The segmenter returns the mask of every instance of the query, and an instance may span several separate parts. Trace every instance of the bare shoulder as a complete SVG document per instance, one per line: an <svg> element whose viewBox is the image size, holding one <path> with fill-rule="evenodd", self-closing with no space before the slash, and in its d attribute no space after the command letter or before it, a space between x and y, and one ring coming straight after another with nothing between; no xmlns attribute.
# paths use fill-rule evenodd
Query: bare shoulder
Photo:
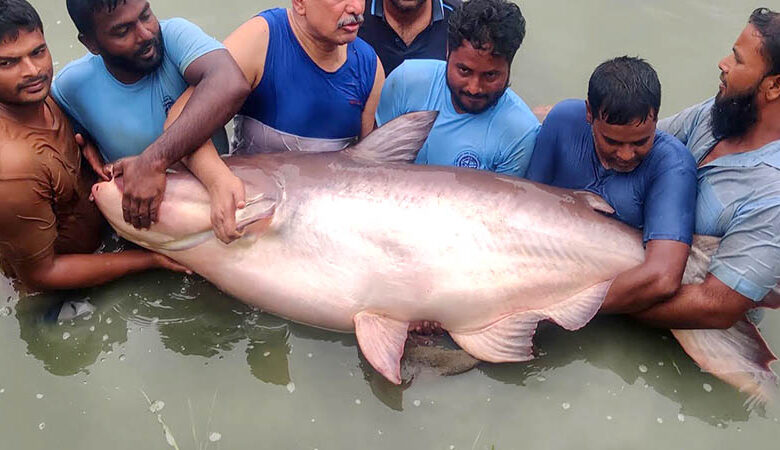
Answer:
<svg viewBox="0 0 780 450"><path fill-rule="evenodd" d="M265 18L260 16L256 16L243 24L227 37L223 43L241 69L253 88L256 87L262 77L265 61L269 43L269 25Z"/></svg>

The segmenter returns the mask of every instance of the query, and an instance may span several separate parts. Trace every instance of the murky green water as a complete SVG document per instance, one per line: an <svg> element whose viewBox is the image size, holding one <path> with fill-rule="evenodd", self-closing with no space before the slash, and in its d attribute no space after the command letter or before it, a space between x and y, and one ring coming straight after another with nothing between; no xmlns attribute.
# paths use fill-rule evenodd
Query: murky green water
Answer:
<svg viewBox="0 0 780 450"><path fill-rule="evenodd" d="M399 449L516 449L520 448L691 449L776 448L780 432L780 405L749 411L742 405L746 397L710 376L701 373L666 332L644 329L622 319L599 319L577 334L546 327L536 340L543 356L530 364L485 365L466 374L445 378L423 372L410 384L398 388L379 378L359 355L353 336L335 334L297 325L250 310L198 278L151 272L86 292L20 298L5 279L0 284L0 449L167 449L165 428L181 449ZM602 59L621 54L638 54L652 61L664 82L664 112L668 114L713 94L717 85L716 64L738 34L755 4L730 0L591 0L587 2L535 0L522 3L530 33L514 64L513 86L530 104L551 103L567 97L584 96L589 73ZM153 5L159 17L186 16L221 39L255 11L281 3L264 1L156 0ZM61 0L37 0L57 66L83 54ZM89 297L99 310L88 319L58 325L43 319L51 304L69 297ZM761 329L770 345L780 350L780 313L768 313Z"/></svg>

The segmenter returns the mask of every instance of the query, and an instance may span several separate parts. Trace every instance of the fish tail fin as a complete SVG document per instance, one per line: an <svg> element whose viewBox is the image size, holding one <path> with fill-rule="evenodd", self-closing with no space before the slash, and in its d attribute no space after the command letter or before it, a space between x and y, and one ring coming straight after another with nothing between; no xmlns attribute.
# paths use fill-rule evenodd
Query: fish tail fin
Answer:
<svg viewBox="0 0 780 450"><path fill-rule="evenodd" d="M686 352L703 370L751 395L746 402L750 407L777 399L778 393L777 387L778 377L770 367L771 363L777 359L755 326L746 320L742 320L729 329L672 330L673 334Z"/></svg>
<svg viewBox="0 0 780 450"><path fill-rule="evenodd" d="M405 114L398 117L372 132L357 144L345 150L347 154L357 159L380 163L403 162L413 162L426 139L438 115L438 111L421 111Z"/></svg>
<svg viewBox="0 0 780 450"><path fill-rule="evenodd" d="M450 335L461 348L476 358L487 362L519 362L533 359L533 338L539 321L550 320L570 331L580 329L593 318L600 308L612 281L610 280L593 286L566 300L543 309L525 311L508 316L477 332L461 333L450 331Z"/></svg>

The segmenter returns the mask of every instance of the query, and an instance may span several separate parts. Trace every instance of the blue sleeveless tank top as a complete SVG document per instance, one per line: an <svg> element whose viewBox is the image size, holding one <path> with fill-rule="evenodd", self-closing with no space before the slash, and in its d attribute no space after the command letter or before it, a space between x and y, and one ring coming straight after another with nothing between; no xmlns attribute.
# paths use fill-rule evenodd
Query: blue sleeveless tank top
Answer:
<svg viewBox="0 0 780 450"><path fill-rule="evenodd" d="M276 8L258 14L268 22L270 34L263 76L258 86L249 96L239 113L252 118L281 132L309 138L335 139L352 138L360 135L362 113L374 84L377 67L377 56L369 44L359 38L347 45L347 60L336 72L327 72L316 65L306 53L293 33L288 18L286 9Z"/></svg>

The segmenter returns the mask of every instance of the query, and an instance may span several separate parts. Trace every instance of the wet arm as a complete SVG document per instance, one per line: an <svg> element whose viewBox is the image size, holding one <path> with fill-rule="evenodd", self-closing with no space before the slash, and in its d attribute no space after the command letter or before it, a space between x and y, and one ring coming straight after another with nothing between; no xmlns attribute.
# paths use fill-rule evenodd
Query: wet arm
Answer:
<svg viewBox="0 0 780 450"><path fill-rule="evenodd" d="M647 245L645 261L641 265L622 273L615 279L608 292L603 306L600 312L607 314L623 314L632 313L646 309L656 303L672 297L679 290L690 247L686 244L681 242L668 240L651 240Z"/></svg>
<svg viewBox="0 0 780 450"><path fill-rule="evenodd" d="M167 262L163 256L142 250L132 250L119 253L51 255L42 260L15 268L20 278L27 286L40 290L57 290L85 288L100 285L131 274L155 268L167 268L172 265Z"/></svg>
<svg viewBox="0 0 780 450"><path fill-rule="evenodd" d="M656 305L644 311L633 314L634 318L648 325L661 328L688 329L704 329L708 328L721 329L729 328L742 319L748 310L756 306L753 301L733 290L713 275L709 273L703 283L683 286L674 297L665 302Z"/></svg>
<svg viewBox="0 0 780 450"><path fill-rule="evenodd" d="M362 113L361 122L362 120L361 131L361 138L365 137L376 128L376 122L375 117L385 79L384 69L378 57L377 58L377 67L373 86L365 107Z"/></svg>
<svg viewBox="0 0 780 450"><path fill-rule="evenodd" d="M216 50L202 56L190 64L184 75L185 79L193 88L185 101L181 103L169 127L142 155L148 165L159 170L163 170L184 157L210 138L214 131L225 124L238 110L250 91L247 81L227 50Z"/></svg>

